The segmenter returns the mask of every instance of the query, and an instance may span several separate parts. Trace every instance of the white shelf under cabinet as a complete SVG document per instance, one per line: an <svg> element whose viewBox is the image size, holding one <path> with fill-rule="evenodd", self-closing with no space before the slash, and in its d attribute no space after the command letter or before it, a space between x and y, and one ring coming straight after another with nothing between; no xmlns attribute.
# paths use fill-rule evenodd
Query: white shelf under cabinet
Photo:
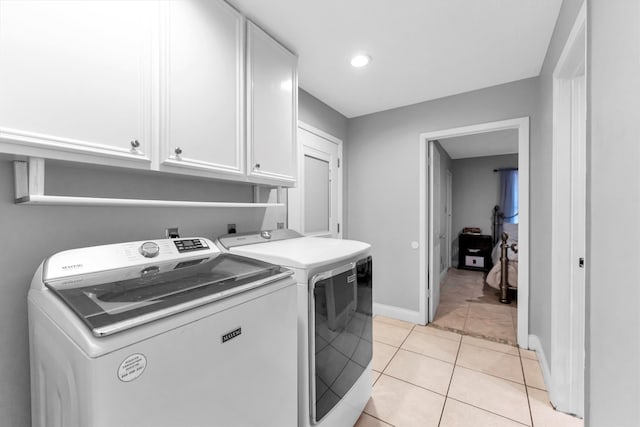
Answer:
<svg viewBox="0 0 640 427"><path fill-rule="evenodd" d="M110 198L75 196L44 195L45 183L45 160L38 158L29 158L28 161L14 161L15 203L23 205L68 206L117 207L194 208L259 208L286 207L284 203L234 202L189 201L185 200L165 200L118 198Z"/></svg>
<svg viewBox="0 0 640 427"><path fill-rule="evenodd" d="M218 202L184 201L158 200L134 199L104 198L48 195L29 195L16 200L17 204L34 205L65 206L83 206L106 207L166 207L189 208L257 208L284 207L284 204L276 203L252 203Z"/></svg>

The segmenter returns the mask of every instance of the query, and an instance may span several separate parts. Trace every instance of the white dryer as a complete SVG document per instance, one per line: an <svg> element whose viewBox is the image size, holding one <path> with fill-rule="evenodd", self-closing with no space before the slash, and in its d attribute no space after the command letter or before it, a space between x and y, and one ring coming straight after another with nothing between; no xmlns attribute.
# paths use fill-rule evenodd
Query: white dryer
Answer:
<svg viewBox="0 0 640 427"><path fill-rule="evenodd" d="M33 279L28 297L31 367L32 419L33 426L120 426L275 426L292 426L297 423L296 322L296 287L290 271L268 263L220 252L210 240L198 238L125 243L70 250L53 255L40 266Z"/></svg>
<svg viewBox="0 0 640 427"><path fill-rule="evenodd" d="M217 239L218 246L228 252L283 266L293 270L298 284L298 375L299 379L298 408L299 426L345 427L354 425L371 395L372 325L372 261L369 244L357 241L303 236L292 230L274 230L253 233L225 235Z"/></svg>

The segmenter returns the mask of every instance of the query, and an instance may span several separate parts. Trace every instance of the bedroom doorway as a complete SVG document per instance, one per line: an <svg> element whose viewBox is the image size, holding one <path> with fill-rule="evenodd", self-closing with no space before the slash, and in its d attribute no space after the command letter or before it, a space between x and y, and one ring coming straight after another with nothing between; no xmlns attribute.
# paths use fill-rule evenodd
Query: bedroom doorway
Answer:
<svg viewBox="0 0 640 427"><path fill-rule="evenodd" d="M433 200L438 196L433 186L435 179L430 179L435 168L434 157L429 155L430 148L435 140L513 129L517 132L518 140L519 198L520 219L519 244L518 294L517 327L517 344L528 349L528 313L529 285L528 280L529 260L528 256L529 226L529 117L486 123L420 134L419 142L420 156L419 206L420 228L419 245L420 269L419 273L420 289L420 313L426 324L430 321L438 307L438 300L440 293L440 283L438 269L432 268L434 255L438 248L434 247L439 238L434 223L438 224L434 211Z"/></svg>

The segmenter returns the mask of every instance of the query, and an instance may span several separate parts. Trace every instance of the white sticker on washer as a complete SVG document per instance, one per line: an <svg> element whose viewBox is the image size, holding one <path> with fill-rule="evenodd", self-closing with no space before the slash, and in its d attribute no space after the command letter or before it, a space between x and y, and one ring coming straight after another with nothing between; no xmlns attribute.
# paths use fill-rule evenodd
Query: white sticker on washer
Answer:
<svg viewBox="0 0 640 427"><path fill-rule="evenodd" d="M121 381L125 382L129 382L134 380L140 376L144 371L146 367L147 363L146 357L142 354L132 354L125 359L120 365L118 371L118 377Z"/></svg>

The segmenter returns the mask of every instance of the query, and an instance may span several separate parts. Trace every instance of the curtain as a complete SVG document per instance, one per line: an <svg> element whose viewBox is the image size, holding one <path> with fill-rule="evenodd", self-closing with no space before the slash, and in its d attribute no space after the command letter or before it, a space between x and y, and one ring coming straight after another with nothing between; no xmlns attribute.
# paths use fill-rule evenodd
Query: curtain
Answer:
<svg viewBox="0 0 640 427"><path fill-rule="evenodd" d="M518 223L518 169L505 169L500 171L500 206L504 215L504 222L516 224Z"/></svg>

